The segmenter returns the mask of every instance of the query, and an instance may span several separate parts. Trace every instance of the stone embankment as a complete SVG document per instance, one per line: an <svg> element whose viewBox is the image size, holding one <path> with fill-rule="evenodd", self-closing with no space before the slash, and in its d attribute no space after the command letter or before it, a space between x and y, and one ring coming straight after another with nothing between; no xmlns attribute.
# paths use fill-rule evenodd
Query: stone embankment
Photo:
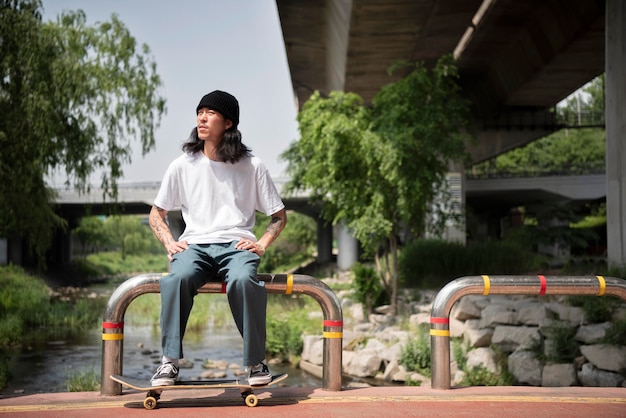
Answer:
<svg viewBox="0 0 626 418"><path fill-rule="evenodd" d="M579 386L611 387L626 386L626 340L620 345L610 345L599 343L614 322L588 323L581 308L567 305L567 297L506 296L502 295L482 296L469 295L461 298L453 307L450 317L450 337L462 339L461 347L467 347L465 371L478 366L496 374L504 372L498 365L498 356L504 354L509 357L505 364L517 385L556 387ZM374 315L364 316L362 305L351 302L348 291L337 294L342 304L344 319L342 366L345 375L366 380L375 379L381 385L417 380L423 385L430 385L429 378L404 369L399 360L403 348L409 339L417 337L417 330L421 323L428 327L432 303L437 292L421 292L419 302L399 302L399 317L394 318L387 314L388 307L380 307ZM303 369L321 377L323 349L322 335L305 336L301 365ZM568 329L575 331L574 350L577 354L572 362L558 363L540 360L550 358L551 350L559 337L558 330ZM465 372L458 367L451 352L451 385L461 385ZM614 318L626 318L626 304L622 304ZM537 354L538 347L545 351L543 356Z"/></svg>

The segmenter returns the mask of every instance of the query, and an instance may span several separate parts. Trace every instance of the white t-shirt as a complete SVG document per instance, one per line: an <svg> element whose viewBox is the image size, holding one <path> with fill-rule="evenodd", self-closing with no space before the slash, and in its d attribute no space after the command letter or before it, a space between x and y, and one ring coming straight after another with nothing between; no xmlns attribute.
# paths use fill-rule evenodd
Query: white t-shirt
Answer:
<svg viewBox="0 0 626 418"><path fill-rule="evenodd" d="M280 211L284 206L268 171L260 159L256 157L244 157L235 164L212 161L199 151L191 155L186 153L175 159L167 169L154 204L158 207L168 211L180 208L186 225L185 229L179 240L186 240L191 244L225 243L241 239L257 240L252 231L255 221L255 211L270 215Z"/></svg>

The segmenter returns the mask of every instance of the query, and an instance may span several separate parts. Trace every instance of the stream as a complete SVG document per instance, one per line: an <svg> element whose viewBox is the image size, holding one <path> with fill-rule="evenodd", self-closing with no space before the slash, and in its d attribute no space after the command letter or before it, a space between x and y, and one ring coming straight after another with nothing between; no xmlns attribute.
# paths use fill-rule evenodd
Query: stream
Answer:
<svg viewBox="0 0 626 418"><path fill-rule="evenodd" d="M11 378L6 387L0 390L0 396L16 396L24 394L62 392L68 392L68 378L71 374L76 375L93 372L99 377L101 373L102 353L102 329L98 327L70 340L48 341L37 346L29 347L13 353L9 359ZM225 326L202 333L189 333L184 340L185 357L192 367L180 369L179 378L186 380L198 378L206 370L201 366L206 360L221 361L231 364L242 365L242 340L233 322L231 326ZM159 327L124 325L123 375L148 381L158 366L161 355ZM291 386L304 386L321 387L322 380L299 369L290 364L269 365L273 374L289 373L287 384ZM235 378L234 370L226 369L227 378Z"/></svg>

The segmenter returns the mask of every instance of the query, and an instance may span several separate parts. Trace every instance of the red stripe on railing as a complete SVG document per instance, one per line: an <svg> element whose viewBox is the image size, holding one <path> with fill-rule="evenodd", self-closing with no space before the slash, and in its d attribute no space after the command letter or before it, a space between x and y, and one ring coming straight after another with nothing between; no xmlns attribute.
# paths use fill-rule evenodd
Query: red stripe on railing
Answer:
<svg viewBox="0 0 626 418"><path fill-rule="evenodd" d="M547 286L547 284L545 276L541 275L538 276L541 284L539 295L545 295Z"/></svg>

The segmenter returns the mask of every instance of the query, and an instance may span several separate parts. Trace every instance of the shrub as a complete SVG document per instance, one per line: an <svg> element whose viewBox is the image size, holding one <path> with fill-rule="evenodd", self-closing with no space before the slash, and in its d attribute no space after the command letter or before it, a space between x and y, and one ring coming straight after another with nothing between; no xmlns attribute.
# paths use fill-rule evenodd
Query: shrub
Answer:
<svg viewBox="0 0 626 418"><path fill-rule="evenodd" d="M384 303L385 299L385 293L380 279L375 269L357 262L351 269L353 276L353 294L356 301L363 304L367 313L371 313L374 307Z"/></svg>
<svg viewBox="0 0 626 418"><path fill-rule="evenodd" d="M431 374L430 364L431 356L430 344L427 327L422 326L418 329L417 337L413 338L410 338L403 347L400 354L399 363L405 367L407 371L415 371L430 378Z"/></svg>
<svg viewBox="0 0 626 418"><path fill-rule="evenodd" d="M620 319L613 321L611 328L607 330L605 335L601 342L606 344L621 345L626 345L626 319Z"/></svg>
<svg viewBox="0 0 626 418"><path fill-rule="evenodd" d="M402 250L399 260L400 279L405 286L412 287L436 289L441 287L453 279L464 276L486 274L520 274L537 269L540 261L531 251L513 241L489 241L464 245L460 243L429 239L413 241Z"/></svg>
<svg viewBox="0 0 626 418"><path fill-rule="evenodd" d="M309 316L310 309L306 305L313 302L310 298L303 298L299 297L287 298L283 295L278 295L270 294L268 297L268 304L266 324L267 328L267 333L266 350L268 355L283 360L289 360L293 363L298 363L291 360L301 354L303 347L303 342L302 335L318 333L322 327L321 321L317 318L313 318Z"/></svg>
<svg viewBox="0 0 626 418"><path fill-rule="evenodd" d="M585 318L592 323L598 323L611 321L615 312L621 304L620 300L616 298L597 297L586 295L576 295L568 297L568 301L570 305L582 308L585 314Z"/></svg>
<svg viewBox="0 0 626 418"><path fill-rule="evenodd" d="M547 340L551 343L546 347L544 343L542 353L536 353L538 358L546 362L559 363L572 363L576 357L580 355L579 344L575 338L576 332L576 328L566 325L559 325L558 323L550 327L551 329L549 334L551 337Z"/></svg>

